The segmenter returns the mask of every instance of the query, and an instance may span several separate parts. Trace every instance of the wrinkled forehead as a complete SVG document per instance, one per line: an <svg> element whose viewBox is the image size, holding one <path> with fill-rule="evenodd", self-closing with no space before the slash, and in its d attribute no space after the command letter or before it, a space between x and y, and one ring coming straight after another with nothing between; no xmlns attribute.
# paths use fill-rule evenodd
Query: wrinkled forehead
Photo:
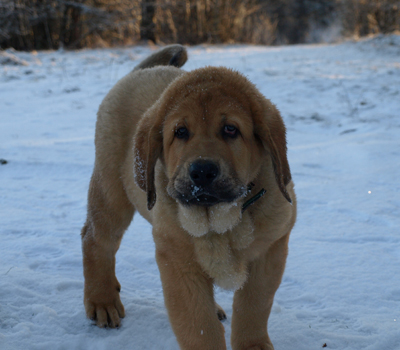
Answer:
<svg viewBox="0 0 400 350"><path fill-rule="evenodd" d="M228 122L233 122L241 124L252 124L250 108L244 101L239 101L237 98L215 88L213 89L202 89L199 91L194 91L186 96L182 96L171 102L166 114L164 125L168 125L183 121L187 123L194 123L197 125L204 125L210 127L213 125Z"/></svg>

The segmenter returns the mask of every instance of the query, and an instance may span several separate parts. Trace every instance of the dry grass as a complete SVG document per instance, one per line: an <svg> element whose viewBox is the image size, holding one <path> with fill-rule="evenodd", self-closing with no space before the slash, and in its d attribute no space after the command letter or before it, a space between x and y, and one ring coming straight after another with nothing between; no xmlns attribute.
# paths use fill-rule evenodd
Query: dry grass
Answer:
<svg viewBox="0 0 400 350"><path fill-rule="evenodd" d="M334 23L343 27L342 35L362 36L374 33L386 33L400 30L400 0L205 0L157 0L151 1L125 0L4 0L0 3L0 48L12 47L22 50L57 48L61 46L68 48L110 46L132 44L142 40L152 40L159 43L169 43L176 42L184 44L213 43L228 43L237 42L269 45L299 43L320 40L323 36L317 35Z"/></svg>

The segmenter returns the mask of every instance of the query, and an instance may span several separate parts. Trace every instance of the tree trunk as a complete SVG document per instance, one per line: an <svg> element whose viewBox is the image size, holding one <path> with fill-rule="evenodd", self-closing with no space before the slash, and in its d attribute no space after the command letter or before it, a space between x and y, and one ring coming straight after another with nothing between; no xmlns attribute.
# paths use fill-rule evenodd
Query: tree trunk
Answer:
<svg viewBox="0 0 400 350"><path fill-rule="evenodd" d="M141 23L140 36L141 40L150 40L154 42L155 43L156 42L155 33L155 22L154 24L155 16L155 3L153 2L149 2L143 1L142 4L142 18Z"/></svg>

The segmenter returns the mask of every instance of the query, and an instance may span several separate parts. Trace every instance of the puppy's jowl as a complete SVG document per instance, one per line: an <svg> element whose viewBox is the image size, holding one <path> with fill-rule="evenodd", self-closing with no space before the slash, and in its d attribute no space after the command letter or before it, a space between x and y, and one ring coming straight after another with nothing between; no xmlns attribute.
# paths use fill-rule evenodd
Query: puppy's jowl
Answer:
<svg viewBox="0 0 400 350"><path fill-rule="evenodd" d="M187 59L186 49L179 45L172 45L149 57L113 87L100 106L96 128L96 160L89 190L87 220L82 231L83 260L85 281L84 300L87 316L96 320L98 327L118 327L125 314L119 295L120 285L115 274L115 256L122 237L136 210L152 224L158 264L169 318L181 349L226 350L223 325L218 320L225 317L223 310L214 301L213 286L234 290L231 343L233 349L274 349L266 329L275 292L280 284L285 265L289 235L296 218L296 200L286 153L285 127L277 109L241 73L222 67L208 67L186 72L180 69Z"/></svg>

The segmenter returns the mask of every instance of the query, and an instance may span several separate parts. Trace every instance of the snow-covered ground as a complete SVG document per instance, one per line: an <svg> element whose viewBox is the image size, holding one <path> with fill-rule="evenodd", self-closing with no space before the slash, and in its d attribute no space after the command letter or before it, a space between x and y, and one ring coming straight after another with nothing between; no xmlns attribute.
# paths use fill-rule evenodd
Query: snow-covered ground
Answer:
<svg viewBox="0 0 400 350"><path fill-rule="evenodd" d="M184 69L190 70L208 65L223 65L234 68L248 76L280 109L288 128L289 158L299 202L298 221L292 233L287 268L270 317L269 332L276 350L310 350L323 348L345 350L400 350L400 77L400 36L393 35L342 44L275 47L247 46L198 46L189 48L190 59ZM80 230L85 219L86 195L94 160L94 131L97 107L110 88L153 50L144 46L124 49L28 53L8 52L9 57L2 57L0 68L0 157L8 162L0 167L0 349L136 349L178 349L177 343L168 321L155 259L150 225L138 215L126 233L117 256L117 275L122 285L121 297L127 311L120 330L98 329L84 314ZM228 314L228 320L224 323L229 344L232 293L217 289L217 300Z"/></svg>

